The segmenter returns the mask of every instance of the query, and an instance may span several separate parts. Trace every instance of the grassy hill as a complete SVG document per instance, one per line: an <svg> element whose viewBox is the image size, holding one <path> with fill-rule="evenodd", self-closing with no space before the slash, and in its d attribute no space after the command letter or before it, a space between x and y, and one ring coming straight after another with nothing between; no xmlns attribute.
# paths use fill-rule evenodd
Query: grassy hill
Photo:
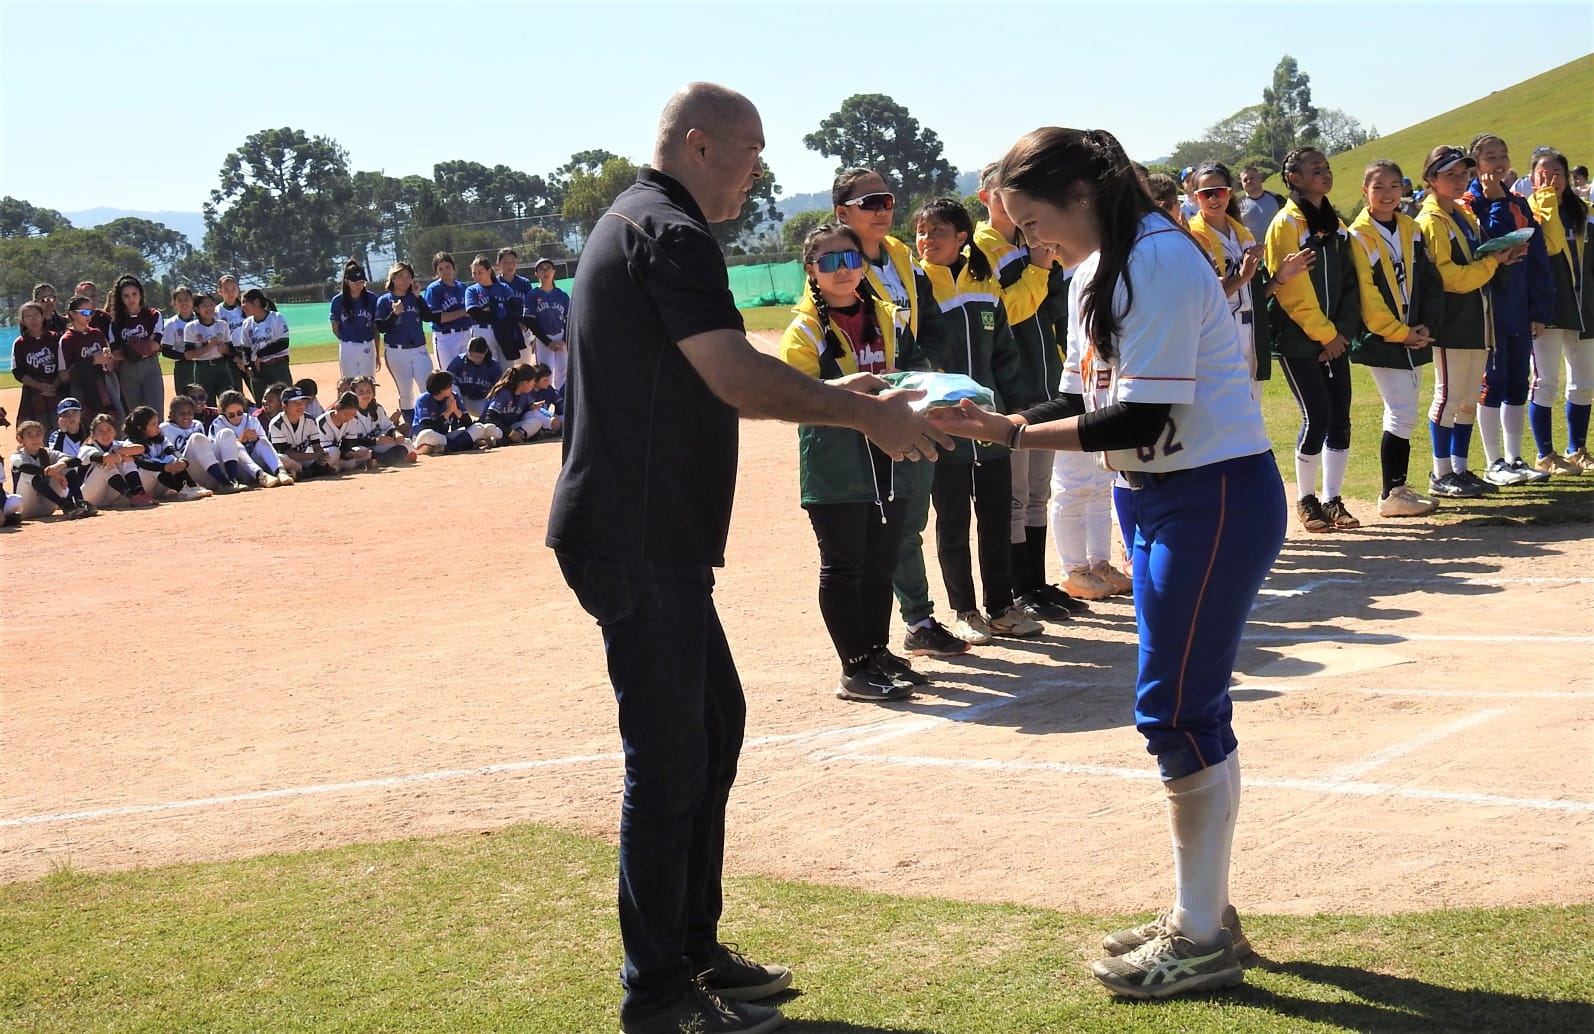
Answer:
<svg viewBox="0 0 1594 1034"><path fill-rule="evenodd" d="M1331 158L1336 183L1331 199L1342 213L1350 213L1360 201L1361 172L1372 159L1393 158L1420 189L1421 160L1437 144L1453 143L1465 148L1476 134L1486 131L1497 133L1508 141L1519 173L1526 176L1533 147L1549 144L1566 153L1572 165L1594 162L1594 110L1589 103L1594 94L1594 55L1587 55L1566 64Z"/></svg>

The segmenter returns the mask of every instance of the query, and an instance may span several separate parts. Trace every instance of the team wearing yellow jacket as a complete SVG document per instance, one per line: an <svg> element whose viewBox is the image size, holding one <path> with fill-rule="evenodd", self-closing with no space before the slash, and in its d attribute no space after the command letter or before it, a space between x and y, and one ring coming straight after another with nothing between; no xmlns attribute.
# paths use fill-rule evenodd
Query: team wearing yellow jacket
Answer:
<svg viewBox="0 0 1594 1034"><path fill-rule="evenodd" d="M1358 282L1362 332L1352 339L1351 361L1371 366L1409 368L1432 362L1431 347L1412 349L1405 346L1413 327L1424 324L1432 331L1444 322L1444 286L1432 261L1417 221L1397 211L1394 217L1398 254L1368 210L1364 209L1351 224L1352 251Z"/></svg>
<svg viewBox="0 0 1594 1034"><path fill-rule="evenodd" d="M1250 326L1253 339L1255 365L1254 380L1269 381L1271 373L1271 331L1266 302L1272 282L1265 262L1259 266L1249 285L1252 293L1252 318ZM1188 220L1188 229L1206 251L1220 280L1226 279L1238 272L1238 265L1229 260L1221 235L1199 211ZM1242 220L1231 216L1227 222L1241 251L1256 245L1255 239Z"/></svg>
<svg viewBox="0 0 1594 1034"><path fill-rule="evenodd" d="M1052 277L1052 270L1031 263L1028 248L1012 244L988 222L979 222L975 226L974 243L990 257L1003 298L1009 324L1019 351L1022 377L1046 400L1059 395L1064 356L1047 307L1055 284L1061 284L1066 295L1066 280Z"/></svg>
<svg viewBox="0 0 1594 1034"><path fill-rule="evenodd" d="M1489 312L1488 286L1499 263L1491 256L1474 259L1468 239L1482 241L1477 217L1458 203L1451 212L1446 212L1431 192L1424 199L1416 217L1430 256L1438 272L1446 295L1443 320L1440 326L1428 325L1441 348L1478 349L1493 347L1493 322Z"/></svg>
<svg viewBox="0 0 1594 1034"><path fill-rule="evenodd" d="M1268 302L1274 353L1291 358L1317 358L1322 347L1341 334L1349 342L1360 328L1360 311L1348 228L1339 220L1335 234L1309 234L1306 216L1292 197L1270 223L1264 247L1264 264L1276 270L1289 255L1301 250L1311 250L1317 255L1312 270L1278 285Z"/></svg>

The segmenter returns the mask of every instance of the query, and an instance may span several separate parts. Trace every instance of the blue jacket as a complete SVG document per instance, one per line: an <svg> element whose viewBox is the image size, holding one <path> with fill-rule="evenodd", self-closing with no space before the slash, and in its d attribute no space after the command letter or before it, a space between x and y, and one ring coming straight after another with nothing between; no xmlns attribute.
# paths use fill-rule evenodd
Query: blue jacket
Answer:
<svg viewBox="0 0 1594 1034"><path fill-rule="evenodd" d="M1500 267L1492 277L1490 298L1496 335L1528 336L1531 332L1530 322L1552 323L1555 313L1554 282L1543 235L1525 198L1509 190L1499 199L1487 199L1478 181L1474 179L1461 201L1477 219L1485 239L1494 238L1521 228L1535 228L1526 257L1516 264Z"/></svg>

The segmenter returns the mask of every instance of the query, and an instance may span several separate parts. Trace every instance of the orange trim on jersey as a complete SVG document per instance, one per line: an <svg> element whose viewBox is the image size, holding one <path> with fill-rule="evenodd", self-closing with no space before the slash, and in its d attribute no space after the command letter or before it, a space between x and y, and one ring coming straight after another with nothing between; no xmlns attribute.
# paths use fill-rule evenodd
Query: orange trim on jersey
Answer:
<svg viewBox="0 0 1594 1034"><path fill-rule="evenodd" d="M1182 659L1176 693L1176 703L1171 722L1177 728L1181 707L1186 669L1192 651L1200 611L1221 544L1226 514L1226 489L1227 475L1223 473L1220 477L1220 502L1217 528L1211 555L1205 572L1192 617L1185 651Z"/></svg>

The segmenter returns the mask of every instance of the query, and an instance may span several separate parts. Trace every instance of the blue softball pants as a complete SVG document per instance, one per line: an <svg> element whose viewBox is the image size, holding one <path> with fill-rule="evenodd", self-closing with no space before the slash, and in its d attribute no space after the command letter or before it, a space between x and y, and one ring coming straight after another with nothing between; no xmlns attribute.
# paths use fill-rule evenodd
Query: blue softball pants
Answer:
<svg viewBox="0 0 1594 1034"><path fill-rule="evenodd" d="M1229 685L1248 614L1285 538L1286 509L1283 484L1271 451L1165 475L1143 475L1144 487L1132 493L1134 522L1133 579L1140 647L1135 710L1136 725L1158 763L1163 781L1175 780L1222 762L1236 749Z"/></svg>

